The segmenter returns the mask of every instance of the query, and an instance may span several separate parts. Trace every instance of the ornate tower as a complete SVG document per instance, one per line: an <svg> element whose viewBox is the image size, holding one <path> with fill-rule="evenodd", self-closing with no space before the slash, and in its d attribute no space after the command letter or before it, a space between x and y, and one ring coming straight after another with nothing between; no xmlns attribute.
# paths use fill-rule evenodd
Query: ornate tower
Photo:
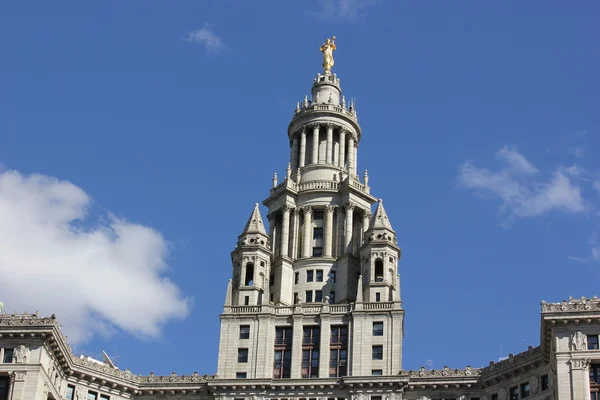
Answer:
<svg viewBox="0 0 600 400"><path fill-rule="evenodd" d="M333 37L322 45L324 71L314 77L310 101L306 95L297 105L288 129L290 144L290 159L282 183L275 174L269 196L263 203L268 209L269 231L268 240L257 205L232 255L233 273L221 322L221 338L218 373L221 378L323 378L353 375L387 375L400 373L404 312L401 306L397 267L400 253L395 234L380 200L373 219L370 208L378 200L371 195L366 170L362 182L357 175L358 147L362 134L353 102L347 103L342 91L339 78L331 70L335 45Z"/></svg>

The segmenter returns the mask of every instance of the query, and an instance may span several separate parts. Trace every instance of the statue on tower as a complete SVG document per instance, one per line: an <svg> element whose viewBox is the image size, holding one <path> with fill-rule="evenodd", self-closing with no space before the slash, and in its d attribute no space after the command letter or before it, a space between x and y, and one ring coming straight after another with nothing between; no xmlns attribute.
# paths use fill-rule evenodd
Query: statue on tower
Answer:
<svg viewBox="0 0 600 400"><path fill-rule="evenodd" d="M320 47L320 51L324 54L323 68L325 72L330 72L334 64L333 51L336 50L335 40L336 38L334 35L331 39L327 38L325 43Z"/></svg>

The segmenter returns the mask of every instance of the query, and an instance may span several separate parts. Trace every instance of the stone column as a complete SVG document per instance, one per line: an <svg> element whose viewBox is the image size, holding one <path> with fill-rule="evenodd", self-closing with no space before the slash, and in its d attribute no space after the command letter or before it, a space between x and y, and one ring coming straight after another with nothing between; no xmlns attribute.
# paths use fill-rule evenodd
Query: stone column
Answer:
<svg viewBox="0 0 600 400"><path fill-rule="evenodd" d="M299 258L298 252L299 222L298 208L291 209L292 217L292 249L291 258L294 260Z"/></svg>
<svg viewBox="0 0 600 400"><path fill-rule="evenodd" d="M336 248L336 257L340 256L344 253L343 249L344 239L344 220L342 217L342 211L341 213L342 207L340 206L336 206L337 224L337 230L336 235L337 239Z"/></svg>
<svg viewBox="0 0 600 400"><path fill-rule="evenodd" d="M354 152L354 138L349 138L348 145L348 171L349 175L354 176L354 162L355 164L354 157L355 153Z"/></svg>
<svg viewBox="0 0 600 400"><path fill-rule="evenodd" d="M333 146L333 124L328 122L327 127L327 132L326 153L326 164L332 164Z"/></svg>
<svg viewBox="0 0 600 400"><path fill-rule="evenodd" d="M324 249L324 257L332 257L333 230L333 214L334 208L330 205L326 205L325 210L325 216Z"/></svg>
<svg viewBox="0 0 600 400"><path fill-rule="evenodd" d="M282 230L281 237L281 247L280 252L281 256L288 256L289 240L289 233L290 211L290 207L286 205L283 208Z"/></svg>
<svg viewBox="0 0 600 400"><path fill-rule="evenodd" d="M7 395L7 400L11 400L13 399L13 395L16 377L16 372L14 372L9 375L9 384L7 388L7 392L8 396Z"/></svg>
<svg viewBox="0 0 600 400"><path fill-rule="evenodd" d="M362 233L361 237L362 237L361 245L365 245L366 239L365 234L369 227L371 215L370 211L366 210L363 210L363 215L362 213L363 218L362 225Z"/></svg>
<svg viewBox="0 0 600 400"><path fill-rule="evenodd" d="M312 257L311 251L312 239L312 207L308 206L303 207L304 217L304 226L303 241L303 245L302 258Z"/></svg>
<svg viewBox="0 0 600 400"><path fill-rule="evenodd" d="M320 313L321 324L320 325L320 341L319 345L320 349L319 370L318 378L328 378L329 376L330 350L331 324L330 320L331 316L328 312L329 307L325 306L323 312L327 308L327 312Z"/></svg>
<svg viewBox="0 0 600 400"><path fill-rule="evenodd" d="M273 252L273 256L275 256L276 242L277 239L276 220L275 214L276 213L272 212L267 215L267 217L269 221L269 238L271 246L271 251Z"/></svg>
<svg viewBox="0 0 600 400"><path fill-rule="evenodd" d="M306 130L307 129L303 128L300 135L300 147L299 162L299 166L300 168L305 166L306 154Z"/></svg>
<svg viewBox="0 0 600 400"><path fill-rule="evenodd" d="M295 314L292 317L293 321L292 330L293 328L292 345L291 364L291 368L290 375L291 379L301 379L302 348L303 330L301 307L296 306ZM297 310L299 310L300 314L296 314ZM306 299L302 300L305 301Z"/></svg>
<svg viewBox="0 0 600 400"><path fill-rule="evenodd" d="M354 168L353 173L356 177L357 174L358 154L357 155L358 149L358 141L354 141L352 142L354 147L353 152L354 150L353 159L353 164Z"/></svg>
<svg viewBox="0 0 600 400"><path fill-rule="evenodd" d="M584 400L590 400L591 396L590 392L589 371L591 363L591 359L570 359L571 373L571 382L572 386L571 388L573 399Z"/></svg>
<svg viewBox="0 0 600 400"><path fill-rule="evenodd" d="M344 242L345 248L345 252L352 255L352 249L351 242L352 244L353 224L353 213L355 206L354 204L349 202L345 205L346 215L345 238Z"/></svg>
<svg viewBox="0 0 600 400"><path fill-rule="evenodd" d="M314 124L313 126L312 124L313 130L313 142L312 155L312 159L311 163L314 164L318 164L319 148L319 126L318 124Z"/></svg>
<svg viewBox="0 0 600 400"><path fill-rule="evenodd" d="M298 135L294 134L292 141L290 163L291 161L292 170L296 170L298 167L298 158L299 144Z"/></svg>
<svg viewBox="0 0 600 400"><path fill-rule="evenodd" d="M345 153L346 139L345 141L346 132L343 128L340 132L340 142L339 149L338 166L342 168L344 167L345 163Z"/></svg>

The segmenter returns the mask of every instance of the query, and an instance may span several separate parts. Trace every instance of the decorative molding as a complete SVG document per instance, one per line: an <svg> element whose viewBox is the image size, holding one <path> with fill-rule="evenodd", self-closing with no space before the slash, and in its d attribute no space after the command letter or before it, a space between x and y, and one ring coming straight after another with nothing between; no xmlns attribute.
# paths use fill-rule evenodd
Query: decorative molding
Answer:
<svg viewBox="0 0 600 400"><path fill-rule="evenodd" d="M572 369L576 369L589 370L589 369L591 365L591 360L590 358L587 358L583 359L572 359L569 361Z"/></svg>
<svg viewBox="0 0 600 400"><path fill-rule="evenodd" d="M472 377L476 378L481 374L482 368L474 368L467 366L464 370L456 369L451 369L446 366L440 370L428 370L424 367L417 371L408 371L409 377L417 378L444 377Z"/></svg>
<svg viewBox="0 0 600 400"><path fill-rule="evenodd" d="M600 311L600 300L596 295L592 298L587 298L583 297L578 300L570 298L569 301L564 300L559 303L548 303L544 301L541 302L542 313L571 312Z"/></svg>

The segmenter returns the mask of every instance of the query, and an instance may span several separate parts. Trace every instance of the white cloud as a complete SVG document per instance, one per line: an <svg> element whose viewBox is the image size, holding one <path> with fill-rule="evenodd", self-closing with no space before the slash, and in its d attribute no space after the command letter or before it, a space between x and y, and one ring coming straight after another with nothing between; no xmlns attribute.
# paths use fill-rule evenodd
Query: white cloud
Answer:
<svg viewBox="0 0 600 400"><path fill-rule="evenodd" d="M586 257L573 256L569 256L570 259L575 261L584 262L596 261L600 261L600 231L596 230L592 235L591 239L589 241L590 251L590 255Z"/></svg>
<svg viewBox="0 0 600 400"><path fill-rule="evenodd" d="M460 165L458 169L458 182L462 187L476 190L481 193L490 194L501 201L500 210L502 214L510 219L514 217L535 217L553 211L559 211L571 213L582 213L586 211L585 202L581 193L581 188L571 181L570 177L562 168L558 168L553 174L551 180L543 181L534 178L540 171L521 154L514 150L505 147L496 154L504 163L504 167L496 171L477 167L468 161Z"/></svg>
<svg viewBox="0 0 600 400"><path fill-rule="evenodd" d="M320 8L318 11L310 11L309 14L322 19L341 19L349 21L353 21L365 13L367 8L374 6L376 2L375 0L319 0Z"/></svg>
<svg viewBox="0 0 600 400"><path fill-rule="evenodd" d="M189 312L191 299L182 297L178 287L163 275L167 270L168 244L158 231L109 215L90 229L83 226L91 225L86 216L92 201L82 189L69 182L42 175L25 175L9 170L0 173L0 290L0 295L7 312L27 310L31 312L38 310L43 314L56 313L71 343L81 343L98 333L103 334L119 329L141 337L159 337L162 324L173 318L185 318Z"/></svg>
<svg viewBox="0 0 600 400"><path fill-rule="evenodd" d="M209 27L207 23L203 28L188 33L186 40L190 42L201 44L205 47L207 51L212 52L218 52L227 48L227 47L221 38L213 31Z"/></svg>

